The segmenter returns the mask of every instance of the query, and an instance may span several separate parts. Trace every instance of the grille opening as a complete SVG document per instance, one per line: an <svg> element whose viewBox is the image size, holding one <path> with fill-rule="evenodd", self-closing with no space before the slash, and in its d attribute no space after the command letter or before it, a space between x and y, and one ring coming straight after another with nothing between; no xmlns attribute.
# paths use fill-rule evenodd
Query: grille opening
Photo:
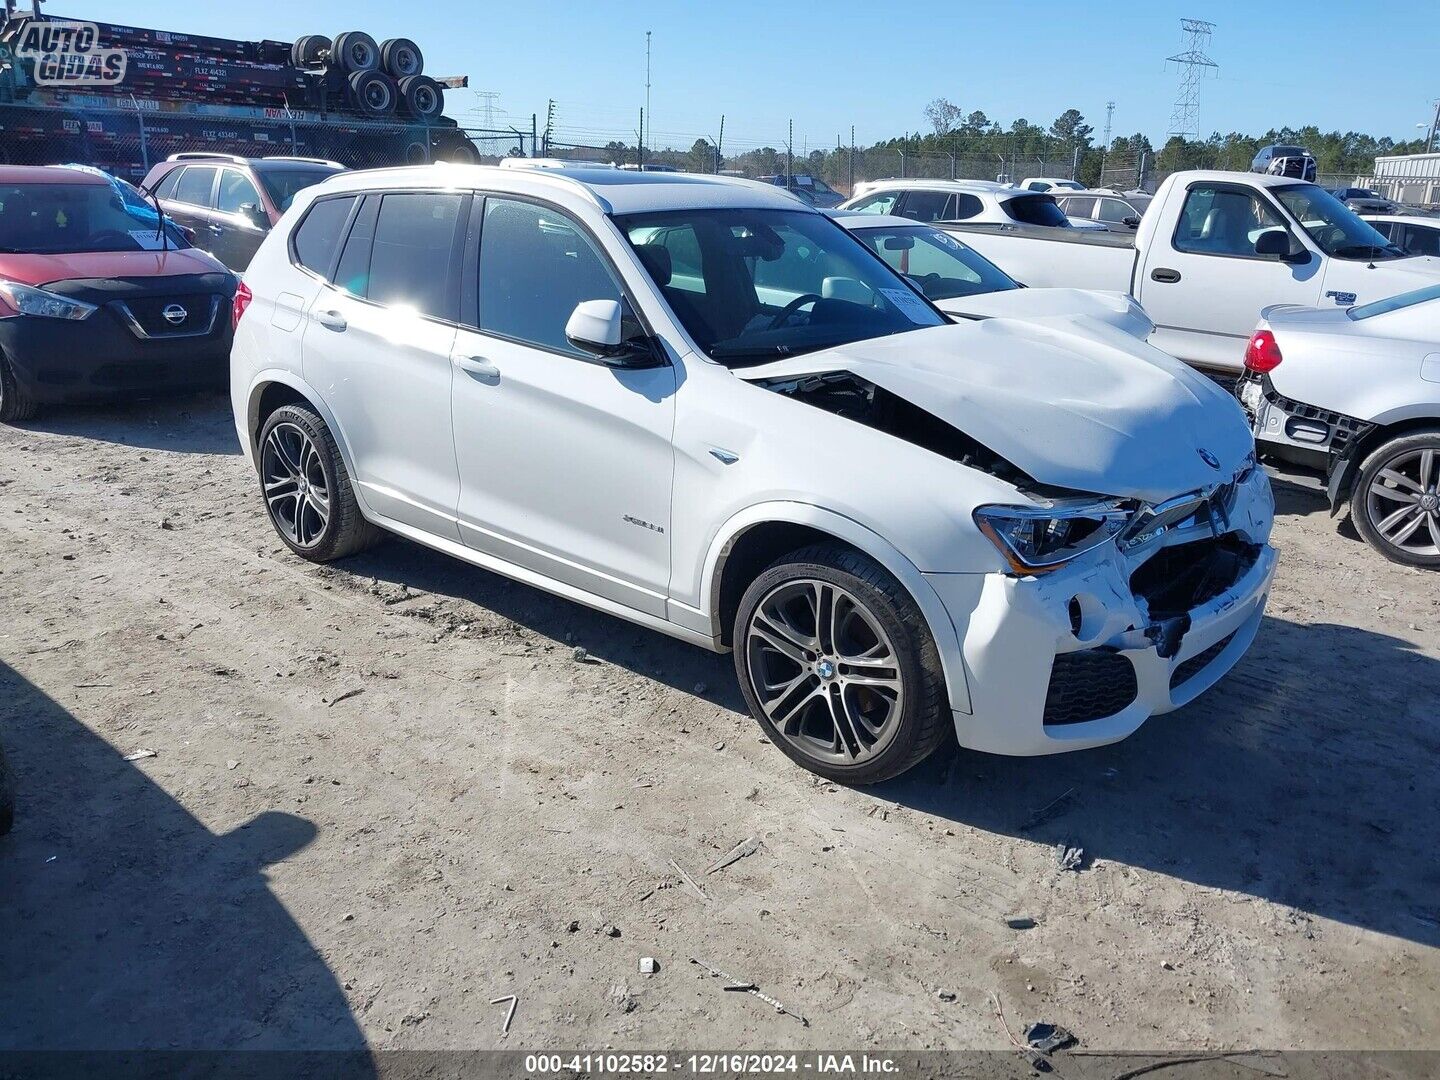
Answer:
<svg viewBox="0 0 1440 1080"><path fill-rule="evenodd" d="M1134 596L1145 601L1152 619L1159 620L1184 614L1220 595L1233 586L1257 561L1261 548L1231 534L1163 548L1136 570L1129 581Z"/></svg>
<svg viewBox="0 0 1440 1080"><path fill-rule="evenodd" d="M1171 676L1170 687L1172 691L1180 687L1199 674L1224 651L1234 637L1236 632L1232 632L1206 649L1176 666Z"/></svg>
<svg viewBox="0 0 1440 1080"><path fill-rule="evenodd" d="M1056 657L1052 669L1042 723L1052 726L1084 723L1112 716L1132 704L1138 695L1138 683L1133 663L1122 654L1104 648L1063 654Z"/></svg>

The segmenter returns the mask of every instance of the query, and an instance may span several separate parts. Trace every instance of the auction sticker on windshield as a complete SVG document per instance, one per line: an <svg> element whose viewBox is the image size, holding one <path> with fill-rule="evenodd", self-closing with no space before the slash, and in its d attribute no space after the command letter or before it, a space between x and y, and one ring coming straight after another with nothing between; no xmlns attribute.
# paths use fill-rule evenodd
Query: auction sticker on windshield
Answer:
<svg viewBox="0 0 1440 1080"><path fill-rule="evenodd" d="M922 322L931 317L931 312L928 306L916 295L906 290L882 288L878 291L902 313L913 320Z"/></svg>

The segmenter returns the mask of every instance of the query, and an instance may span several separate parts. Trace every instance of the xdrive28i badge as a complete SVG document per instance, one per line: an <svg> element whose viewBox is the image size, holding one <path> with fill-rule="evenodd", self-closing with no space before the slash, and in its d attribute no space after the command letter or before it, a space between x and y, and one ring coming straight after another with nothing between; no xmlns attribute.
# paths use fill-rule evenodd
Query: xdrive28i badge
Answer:
<svg viewBox="0 0 1440 1080"><path fill-rule="evenodd" d="M1213 453L1203 448L1197 448L1197 452L1204 462L1212 468L1218 470L1220 467L1220 461Z"/></svg>

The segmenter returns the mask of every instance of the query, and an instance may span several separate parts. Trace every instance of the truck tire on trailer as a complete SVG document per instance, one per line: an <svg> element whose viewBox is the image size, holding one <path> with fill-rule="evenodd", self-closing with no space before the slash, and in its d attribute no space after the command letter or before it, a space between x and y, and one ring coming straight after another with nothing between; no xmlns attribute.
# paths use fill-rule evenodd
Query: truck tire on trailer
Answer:
<svg viewBox="0 0 1440 1080"><path fill-rule="evenodd" d="M387 116L395 111L398 95L394 81L383 73L375 70L353 72L349 78L350 95L357 110L364 115L371 117Z"/></svg>
<svg viewBox="0 0 1440 1080"><path fill-rule="evenodd" d="M423 54L416 43L407 38L392 38L384 41L380 47L381 67L394 78L398 80L411 76L419 76L423 71L424 63Z"/></svg>
<svg viewBox="0 0 1440 1080"><path fill-rule="evenodd" d="M336 35L331 53L331 62L336 64L345 72L350 74L378 69L380 65L380 55L379 48L372 36L360 31L350 31Z"/></svg>
<svg viewBox="0 0 1440 1080"><path fill-rule="evenodd" d="M480 155L478 149L468 140L463 137L459 139L447 140L438 143L436 153L437 158L457 164L480 164Z"/></svg>
<svg viewBox="0 0 1440 1080"><path fill-rule="evenodd" d="M404 159L407 164L427 164L430 160L430 153L425 141L410 141L404 148Z"/></svg>
<svg viewBox="0 0 1440 1080"><path fill-rule="evenodd" d="M323 35L305 35L296 40L291 49L291 65L297 68L306 69L319 66L332 51L332 40Z"/></svg>
<svg viewBox="0 0 1440 1080"><path fill-rule="evenodd" d="M400 98L406 113L418 119L432 121L442 115L444 107L444 97L442 88L435 80L423 75L410 75L399 80L398 87Z"/></svg>

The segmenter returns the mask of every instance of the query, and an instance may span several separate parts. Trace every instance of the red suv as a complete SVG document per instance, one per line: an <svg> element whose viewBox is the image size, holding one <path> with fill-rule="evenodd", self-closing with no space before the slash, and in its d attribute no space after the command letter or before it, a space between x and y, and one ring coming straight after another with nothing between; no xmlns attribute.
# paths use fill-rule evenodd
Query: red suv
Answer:
<svg viewBox="0 0 1440 1080"><path fill-rule="evenodd" d="M220 262L191 246L177 226L148 207L128 200L105 175L57 167L0 166L0 421L28 420L43 403L225 385L232 328L230 311L237 280Z"/></svg>

